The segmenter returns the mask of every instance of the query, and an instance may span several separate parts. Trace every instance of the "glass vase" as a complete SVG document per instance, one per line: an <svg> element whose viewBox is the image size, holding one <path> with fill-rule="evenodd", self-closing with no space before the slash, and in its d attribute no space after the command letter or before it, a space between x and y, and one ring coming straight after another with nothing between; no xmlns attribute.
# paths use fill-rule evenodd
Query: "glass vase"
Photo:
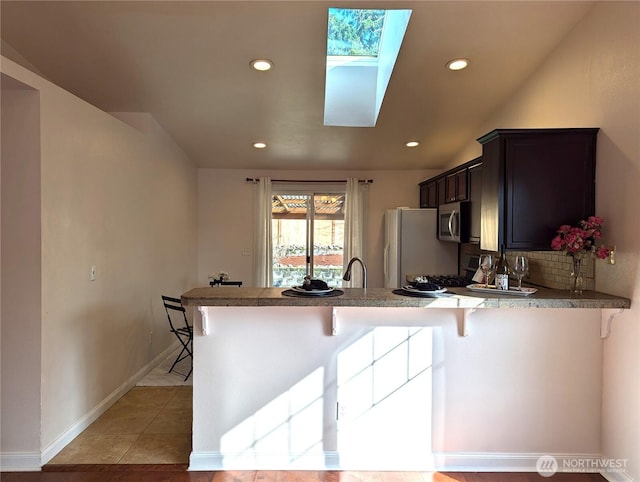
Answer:
<svg viewBox="0 0 640 482"><path fill-rule="evenodd" d="M570 294L579 295L583 293L584 287L583 264L584 256L580 255L572 255L572 271L570 275Z"/></svg>

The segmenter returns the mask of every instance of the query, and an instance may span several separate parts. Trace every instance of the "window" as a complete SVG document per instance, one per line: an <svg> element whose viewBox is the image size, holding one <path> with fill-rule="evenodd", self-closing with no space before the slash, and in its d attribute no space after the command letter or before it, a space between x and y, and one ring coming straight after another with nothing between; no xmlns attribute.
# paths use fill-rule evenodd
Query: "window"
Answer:
<svg viewBox="0 0 640 482"><path fill-rule="evenodd" d="M386 10L329 8L328 19L327 50L327 56L366 56L377 57L379 50Z"/></svg>
<svg viewBox="0 0 640 482"><path fill-rule="evenodd" d="M340 287L342 283L344 240L344 193L326 192L277 192L275 189L272 198L272 233L273 287L300 285L305 275L309 274L315 278L322 279L332 287Z"/></svg>

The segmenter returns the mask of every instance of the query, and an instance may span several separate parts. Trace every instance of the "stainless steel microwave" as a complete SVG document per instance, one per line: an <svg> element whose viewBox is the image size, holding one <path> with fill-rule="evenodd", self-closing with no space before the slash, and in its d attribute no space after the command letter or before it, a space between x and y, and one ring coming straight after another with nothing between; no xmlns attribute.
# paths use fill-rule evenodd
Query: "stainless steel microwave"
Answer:
<svg viewBox="0 0 640 482"><path fill-rule="evenodd" d="M460 242L468 242L469 238L470 224L470 201L462 201L451 203L443 204L438 207L438 227L437 231L438 239L442 241Z"/></svg>

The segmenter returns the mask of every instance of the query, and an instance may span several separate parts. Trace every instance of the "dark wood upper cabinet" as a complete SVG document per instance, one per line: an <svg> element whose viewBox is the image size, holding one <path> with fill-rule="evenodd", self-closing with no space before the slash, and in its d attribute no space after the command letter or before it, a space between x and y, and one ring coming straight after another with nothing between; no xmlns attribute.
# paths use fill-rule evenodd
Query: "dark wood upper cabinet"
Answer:
<svg viewBox="0 0 640 482"><path fill-rule="evenodd" d="M426 180L420 183L420 208L437 208L439 205L451 202L469 200L469 191L468 166L477 163L475 159L474 162L466 163L442 174Z"/></svg>
<svg viewBox="0 0 640 482"><path fill-rule="evenodd" d="M456 201L468 200L468 169L465 168L456 174Z"/></svg>
<svg viewBox="0 0 640 482"><path fill-rule="evenodd" d="M420 184L420 208L437 208L438 204L437 191L437 184L435 180Z"/></svg>
<svg viewBox="0 0 640 482"><path fill-rule="evenodd" d="M446 197L446 178L442 177L441 177L436 180L437 190L437 205L444 204L447 202Z"/></svg>
<svg viewBox="0 0 640 482"><path fill-rule="evenodd" d="M446 202L453 202L467 200L467 169L465 168L445 176Z"/></svg>
<svg viewBox="0 0 640 482"><path fill-rule="evenodd" d="M446 191L445 198L447 203L456 201L457 190L456 175L452 174L445 177L445 193Z"/></svg>
<svg viewBox="0 0 640 482"><path fill-rule="evenodd" d="M481 250L498 251L503 243L507 249L526 250L550 250L550 244L560 224L575 224L580 220L595 214L595 161L597 128L575 129L503 129L495 130L478 139L482 146Z"/></svg>

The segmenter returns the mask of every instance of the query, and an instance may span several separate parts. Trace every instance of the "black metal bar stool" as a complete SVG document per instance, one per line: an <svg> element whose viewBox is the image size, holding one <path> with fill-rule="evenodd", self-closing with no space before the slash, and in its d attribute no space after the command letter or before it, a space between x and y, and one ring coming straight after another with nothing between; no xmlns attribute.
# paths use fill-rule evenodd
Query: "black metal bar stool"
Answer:
<svg viewBox="0 0 640 482"><path fill-rule="evenodd" d="M164 296L162 296L164 306L166 311L170 327L170 331L175 334L181 345L182 349L170 368L168 373L172 372L178 363L188 357L191 357L191 366L189 372L185 375L176 371L178 373L185 376L185 382L192 373L193 367L193 327L188 322L186 315L186 311L180 299ZM172 315L179 317L178 313L182 313L182 320L173 320ZM185 326L178 326L183 322Z"/></svg>

